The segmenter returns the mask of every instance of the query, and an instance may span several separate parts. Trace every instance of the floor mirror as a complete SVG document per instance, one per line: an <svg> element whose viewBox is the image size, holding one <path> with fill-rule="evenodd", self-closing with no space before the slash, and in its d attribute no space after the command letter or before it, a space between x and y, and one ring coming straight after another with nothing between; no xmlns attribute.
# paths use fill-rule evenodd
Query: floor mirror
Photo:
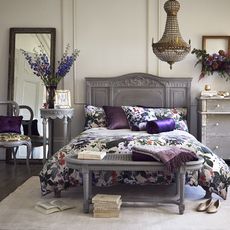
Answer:
<svg viewBox="0 0 230 230"><path fill-rule="evenodd" d="M8 100L12 100L16 101L20 105L25 105L30 107L34 113L34 117L37 121L37 128L40 135L42 136L42 122L40 116L40 109L43 105L45 98L45 91L43 83L41 79L34 74L29 65L22 52L24 50L32 56L33 56L35 52L40 52L40 46L49 58L52 68L54 71L55 59L55 52L56 28L10 28L9 45L9 63L8 86ZM42 147L38 147L33 149L33 160L37 160L42 159L43 156ZM20 149L18 153L17 158L25 159L24 149ZM28 111L22 110L23 119L25 119L29 116ZM7 152L6 158L8 162L11 158L11 154Z"/></svg>

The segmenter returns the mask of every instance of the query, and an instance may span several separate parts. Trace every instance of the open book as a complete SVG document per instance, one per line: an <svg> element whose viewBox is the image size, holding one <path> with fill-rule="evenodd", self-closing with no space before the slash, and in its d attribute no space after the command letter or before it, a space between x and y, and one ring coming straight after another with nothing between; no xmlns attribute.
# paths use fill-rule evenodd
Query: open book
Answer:
<svg viewBox="0 0 230 230"><path fill-rule="evenodd" d="M69 209L75 208L75 206L71 205L68 204L61 200L53 200L51 201L40 201L36 203L35 208L38 211L45 214L48 214L56 212L63 211Z"/></svg>
<svg viewBox="0 0 230 230"><path fill-rule="evenodd" d="M102 151L98 151L84 150L86 151L78 152L78 159L82 159L91 160L89 159L96 160L100 160L104 158L106 154L106 152Z"/></svg>

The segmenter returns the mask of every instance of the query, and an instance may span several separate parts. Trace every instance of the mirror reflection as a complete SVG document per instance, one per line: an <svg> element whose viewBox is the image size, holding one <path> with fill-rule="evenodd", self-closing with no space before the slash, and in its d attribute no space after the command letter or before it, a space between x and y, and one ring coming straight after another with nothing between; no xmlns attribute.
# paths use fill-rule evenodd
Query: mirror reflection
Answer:
<svg viewBox="0 0 230 230"><path fill-rule="evenodd" d="M40 109L45 101L45 90L44 85L41 79L34 74L29 65L22 52L22 49L29 53L33 56L36 51L39 52L39 50L42 46L42 48L50 59L51 66L54 66L55 33L55 28L10 28L10 51L9 74L8 99L16 101L19 105L23 105L28 106L32 109L34 117L35 122L33 122L32 133L33 157L33 159L43 159L42 138L42 121L40 117ZM31 115L29 110L22 109L20 115L22 115L24 120L29 120ZM17 158L26 158L25 152L22 147L17 154ZM35 131L37 135L33 136L33 131Z"/></svg>

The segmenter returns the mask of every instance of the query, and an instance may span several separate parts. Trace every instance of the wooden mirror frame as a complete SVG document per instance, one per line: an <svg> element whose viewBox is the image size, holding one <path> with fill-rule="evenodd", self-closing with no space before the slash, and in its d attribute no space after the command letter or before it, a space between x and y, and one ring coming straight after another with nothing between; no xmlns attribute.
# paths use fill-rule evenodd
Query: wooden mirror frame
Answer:
<svg viewBox="0 0 230 230"><path fill-rule="evenodd" d="M55 59L56 39L56 29L54 28L10 28L9 48L9 57L8 76L8 100L14 100L14 81L15 61L15 38L17 34L28 34L33 33L31 34L38 33L47 33L51 35L51 39L50 56L50 63L53 68L52 68L54 72L55 63Z"/></svg>
<svg viewBox="0 0 230 230"><path fill-rule="evenodd" d="M50 45L50 63L54 73L55 69L55 59L56 39L56 29L54 28L48 28L46 27L42 28L28 27L24 28L20 27L18 28L10 28L9 45L9 52L8 73L8 97L7 95L8 100L14 100L14 96L15 78L15 47L16 35L19 34L50 34L51 38L50 39L51 44ZM12 159L12 155L10 149L7 149L6 154L6 162L10 162ZM9 109L8 111L8 115L10 113ZM38 159L34 160L37 161L37 160ZM39 161L41 161L40 158Z"/></svg>
<svg viewBox="0 0 230 230"><path fill-rule="evenodd" d="M225 36L223 35L219 36L215 35L213 36L202 36L202 47L203 51L204 49L208 52L206 49L207 48L206 45L208 40L213 39L218 40L216 39L227 40L228 45L227 52L229 52L230 54L230 36ZM218 50L217 51L218 53Z"/></svg>

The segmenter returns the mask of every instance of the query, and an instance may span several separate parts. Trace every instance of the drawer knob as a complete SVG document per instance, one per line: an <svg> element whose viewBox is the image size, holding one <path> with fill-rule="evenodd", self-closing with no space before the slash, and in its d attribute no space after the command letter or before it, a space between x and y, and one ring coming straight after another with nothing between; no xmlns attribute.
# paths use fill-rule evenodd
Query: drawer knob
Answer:
<svg viewBox="0 0 230 230"><path fill-rule="evenodd" d="M219 108L220 106L220 104L217 104L216 107Z"/></svg>
<svg viewBox="0 0 230 230"><path fill-rule="evenodd" d="M219 123L216 123L216 126L219 126Z"/></svg>
<svg viewBox="0 0 230 230"><path fill-rule="evenodd" d="M216 147L215 145L215 149L218 149L219 148L218 144Z"/></svg>

